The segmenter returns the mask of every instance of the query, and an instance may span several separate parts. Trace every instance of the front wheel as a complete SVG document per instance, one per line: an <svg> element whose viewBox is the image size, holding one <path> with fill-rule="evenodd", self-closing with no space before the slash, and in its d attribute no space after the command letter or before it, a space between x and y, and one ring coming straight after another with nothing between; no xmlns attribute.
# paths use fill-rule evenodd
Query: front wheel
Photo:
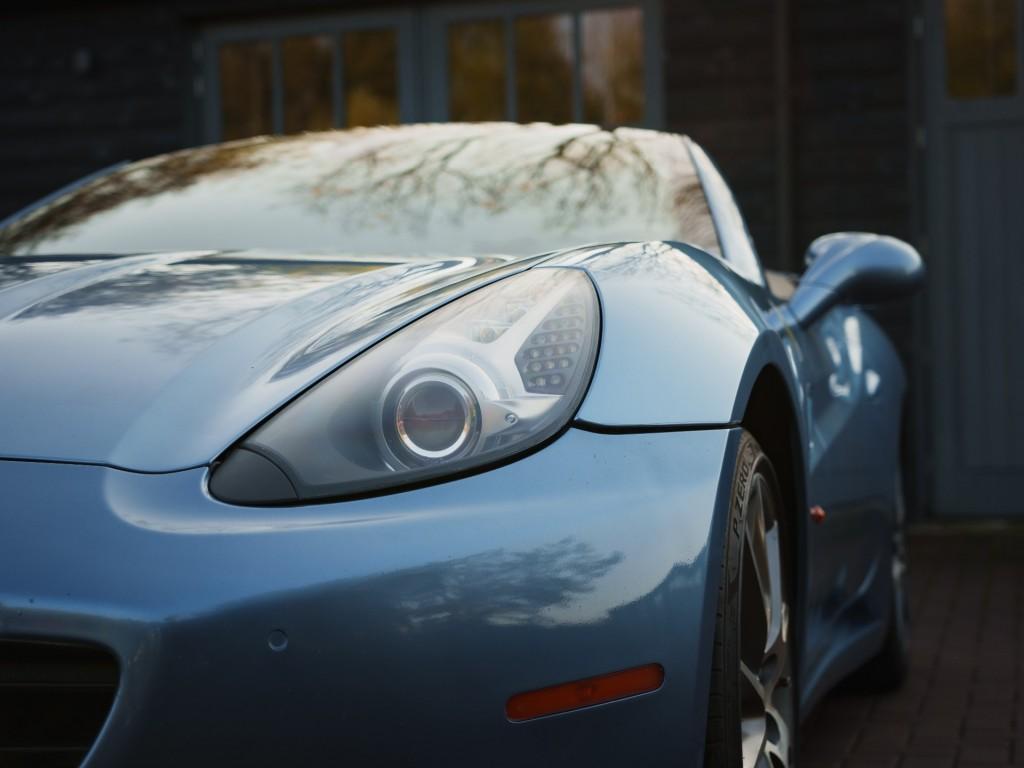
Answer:
<svg viewBox="0 0 1024 768"><path fill-rule="evenodd" d="M785 565L791 542L787 540L783 517L784 508L776 476L769 458L750 434L745 432L740 439L724 545L715 632L705 754L705 768L786 768L795 764L796 694L790 604L790 587Z"/></svg>

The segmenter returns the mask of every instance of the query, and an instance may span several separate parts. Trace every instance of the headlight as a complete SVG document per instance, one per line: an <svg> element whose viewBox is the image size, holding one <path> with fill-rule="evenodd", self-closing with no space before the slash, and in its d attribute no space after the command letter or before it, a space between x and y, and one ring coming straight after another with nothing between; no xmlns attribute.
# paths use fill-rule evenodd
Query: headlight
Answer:
<svg viewBox="0 0 1024 768"><path fill-rule="evenodd" d="M433 312L371 348L291 403L231 450L211 476L210 489L214 496L233 503L269 504L352 496L417 483L488 465L527 451L556 434L573 417L590 380L597 348L599 321L597 298L589 278L579 269L535 269L481 288Z"/></svg>

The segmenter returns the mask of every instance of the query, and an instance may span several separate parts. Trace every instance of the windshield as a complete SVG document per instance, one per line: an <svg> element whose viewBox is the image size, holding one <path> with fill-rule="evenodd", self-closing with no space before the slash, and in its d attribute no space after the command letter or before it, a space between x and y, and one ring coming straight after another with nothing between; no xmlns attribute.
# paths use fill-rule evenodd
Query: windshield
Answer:
<svg viewBox="0 0 1024 768"><path fill-rule="evenodd" d="M400 255L527 255L591 243L639 240L682 240L719 255L714 226L684 138L675 135L637 129L606 130L578 125L446 124L328 132L281 138L264 138L182 151L126 165L14 217L0 232L0 253L23 255L139 253L157 251L258 249L295 252Z"/></svg>

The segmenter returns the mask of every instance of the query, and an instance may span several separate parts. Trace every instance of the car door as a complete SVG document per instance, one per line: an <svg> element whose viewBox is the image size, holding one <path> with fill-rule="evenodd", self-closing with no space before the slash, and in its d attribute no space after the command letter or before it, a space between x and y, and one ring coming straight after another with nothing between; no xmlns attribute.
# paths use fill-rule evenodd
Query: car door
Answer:
<svg viewBox="0 0 1024 768"><path fill-rule="evenodd" d="M887 616L894 486L898 464L899 405L903 387L902 373L891 346L874 320L862 308L838 305L805 329L794 328L793 335L803 352L802 375L807 436L807 476L808 504L824 509L824 519L807 525L803 666L806 688L830 687L873 653Z"/></svg>
<svg viewBox="0 0 1024 768"><path fill-rule="evenodd" d="M885 596L879 592L888 558L886 522L891 512L891 488L886 484L894 454L886 425L894 417L886 404L903 382L894 380L894 365L885 353L887 344L874 321L859 308L838 305L806 328L791 327L783 337L802 387L808 506L819 506L827 512L823 523L805 525L804 620L801 651L805 690L829 684L846 671L845 660L859 658L854 646L870 647L880 626L873 619L883 614ZM716 226L724 260L747 279L764 286L763 271L735 200L722 177L702 149L691 146ZM796 514L807 515L810 510L797 510Z"/></svg>

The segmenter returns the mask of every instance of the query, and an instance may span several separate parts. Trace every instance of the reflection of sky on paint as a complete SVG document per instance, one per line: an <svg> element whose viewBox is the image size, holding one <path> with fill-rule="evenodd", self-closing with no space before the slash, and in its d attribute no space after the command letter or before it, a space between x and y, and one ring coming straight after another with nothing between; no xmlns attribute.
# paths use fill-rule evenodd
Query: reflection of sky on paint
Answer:
<svg viewBox="0 0 1024 768"><path fill-rule="evenodd" d="M639 129L600 130L590 126L457 125L451 124L323 133L189 150L134 164L72 192L0 231L0 253L115 253L194 249L261 249L390 254L529 254L591 242L658 239L685 240L714 251L718 242L683 138Z"/></svg>
<svg viewBox="0 0 1024 768"><path fill-rule="evenodd" d="M65 270L95 264L97 260L64 260L56 259L40 261L13 260L0 260L0 290L9 285L55 274Z"/></svg>
<svg viewBox="0 0 1024 768"><path fill-rule="evenodd" d="M610 306L644 306L644 312L609 313L603 318L602 347L593 381L579 413L581 419L607 424L693 424L729 421L734 407L736 388L758 331L749 299L719 260L695 251L688 253L667 243L631 243L587 251L576 262L592 270L604 301ZM650 354L657 344L636 342L645 338L662 345L670 354Z"/></svg>
<svg viewBox="0 0 1024 768"><path fill-rule="evenodd" d="M7 455L110 462L112 454L139 418L155 410L167 417L153 424L121 465L161 469L194 465L197 456L208 457L212 452L190 453L194 440L217 442L217 435L233 433L216 426L226 411L247 405L262 415L263 408L244 397L259 357L250 353L233 365L224 363L246 339L243 329L290 302L315 298L370 270L387 271L377 263L226 258L182 255L180 260L157 258L125 262L130 268L93 272L57 274L8 287L2 294L9 310L0 326L0 345L4 349L5 398L0 401L0 438ZM274 344L289 330L270 327L259 339L260 349ZM63 281L57 290L45 291L46 281L61 278L82 273L82 279ZM195 376L205 377L205 387L189 387ZM173 440L160 438L169 428L180 431ZM219 343L217 359L207 357Z"/></svg>
<svg viewBox="0 0 1024 768"><path fill-rule="evenodd" d="M736 332L741 338L747 338L753 327L753 321L737 304L720 280L692 257L667 243L644 242L626 244L600 254L599 260L595 260L596 267L603 272L643 279L651 285L652 289L674 300L692 307L703 317Z"/></svg>
<svg viewBox="0 0 1024 768"><path fill-rule="evenodd" d="M122 351L141 356L159 368L158 360L168 359L167 366L173 370L181 353L202 348L265 311L293 297L325 287L376 266L344 263L333 264L235 263L214 258L193 260L170 264L160 263L104 281L96 281L30 305L9 319L12 324L34 319L52 318L67 334L72 328L95 330L99 325L114 335Z"/></svg>

